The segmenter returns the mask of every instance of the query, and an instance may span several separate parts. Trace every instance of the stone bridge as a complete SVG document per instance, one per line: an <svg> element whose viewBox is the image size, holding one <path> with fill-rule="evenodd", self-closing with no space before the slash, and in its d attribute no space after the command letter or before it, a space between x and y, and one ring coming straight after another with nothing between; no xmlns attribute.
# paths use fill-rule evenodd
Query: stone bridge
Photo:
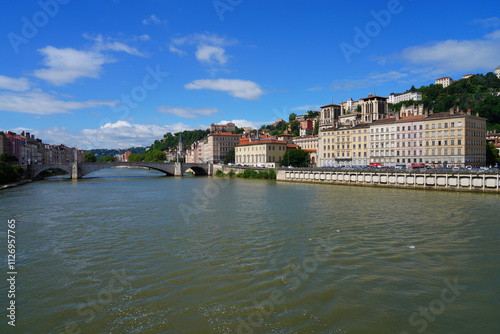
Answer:
<svg viewBox="0 0 500 334"><path fill-rule="evenodd" d="M57 169L63 170L69 173L72 179L79 179L88 174L103 169L116 167L139 168L147 168L159 171L166 174L166 176L182 176L189 168L193 171L195 175L212 175L212 164L173 163L151 162L108 162L106 163L79 163L57 164L52 164L32 165L28 166L28 171L30 179L36 179L40 177L40 173L46 170Z"/></svg>

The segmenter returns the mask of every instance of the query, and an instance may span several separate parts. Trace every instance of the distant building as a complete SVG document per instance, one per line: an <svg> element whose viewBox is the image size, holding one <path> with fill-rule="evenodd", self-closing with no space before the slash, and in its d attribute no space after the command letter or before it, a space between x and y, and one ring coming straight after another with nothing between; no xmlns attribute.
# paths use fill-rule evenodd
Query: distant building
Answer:
<svg viewBox="0 0 500 334"><path fill-rule="evenodd" d="M422 93L418 92L406 92L401 94L397 94L391 93L389 96L389 103L394 104L396 104L403 101L408 101L413 100L417 101L422 100Z"/></svg>
<svg viewBox="0 0 500 334"><path fill-rule="evenodd" d="M127 151L125 152L121 155L121 159L120 161L124 162L128 162L128 160L129 156L133 153L131 151Z"/></svg>
<svg viewBox="0 0 500 334"><path fill-rule="evenodd" d="M443 77L435 80L435 84L441 84L443 87L444 88L450 85L453 81L453 79L449 77Z"/></svg>
<svg viewBox="0 0 500 334"><path fill-rule="evenodd" d="M286 142L277 140L258 140L260 141L248 142L237 145L235 149L235 159L237 164L247 165L256 167L264 165L273 168L280 166L280 164L286 151L290 149L296 149L299 147L294 144L287 144Z"/></svg>
<svg viewBox="0 0 500 334"><path fill-rule="evenodd" d="M500 65L498 66L497 66L495 70L495 75L498 76L496 77L500 79Z"/></svg>
<svg viewBox="0 0 500 334"><path fill-rule="evenodd" d="M464 75L462 79L466 79L471 77L474 75L472 74L467 74L465 75Z"/></svg>
<svg viewBox="0 0 500 334"><path fill-rule="evenodd" d="M305 136L297 137L293 138L293 143L300 147L303 150L309 153L310 155L310 165L315 166L317 162L317 152L318 146L319 136L315 135L308 135L310 136Z"/></svg>
<svg viewBox="0 0 500 334"><path fill-rule="evenodd" d="M203 155L205 163L217 163L222 161L228 154L231 148L234 147L240 143L240 139L242 135L229 132L219 132L215 133L211 133L206 137L204 138L204 142L203 146L204 150Z"/></svg>
<svg viewBox="0 0 500 334"><path fill-rule="evenodd" d="M235 130L235 124L230 122L224 125L222 124L216 124L212 123L210 127L210 133L223 132L234 132Z"/></svg>

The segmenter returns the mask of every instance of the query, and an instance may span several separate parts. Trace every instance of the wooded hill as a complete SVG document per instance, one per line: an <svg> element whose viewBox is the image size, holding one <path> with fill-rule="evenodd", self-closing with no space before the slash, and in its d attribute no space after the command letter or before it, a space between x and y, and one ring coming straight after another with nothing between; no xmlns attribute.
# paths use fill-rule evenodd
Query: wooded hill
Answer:
<svg viewBox="0 0 500 334"><path fill-rule="evenodd" d="M494 73L490 72L485 75L481 74L477 74L465 79L457 80L444 89L441 85L433 84L416 89L412 86L411 91L422 92L422 101L404 101L394 105L389 104L389 109L400 110L402 105L424 104L424 107L431 109L436 113L448 111L453 107L459 107L460 110L465 111L471 109L474 115L477 111L480 116L487 119L488 130L496 129L500 131L500 97L495 94L500 91L500 79L497 78Z"/></svg>

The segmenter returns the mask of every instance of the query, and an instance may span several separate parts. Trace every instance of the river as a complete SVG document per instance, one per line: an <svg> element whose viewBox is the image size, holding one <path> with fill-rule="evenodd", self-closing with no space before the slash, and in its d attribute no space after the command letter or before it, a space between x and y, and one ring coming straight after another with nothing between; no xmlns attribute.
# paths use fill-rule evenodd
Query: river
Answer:
<svg viewBox="0 0 500 334"><path fill-rule="evenodd" d="M274 181L202 177L161 177L157 172L145 170L109 169L96 172L81 180L44 180L0 192L2 272L7 276L7 220L15 219L16 253L16 327L8 325L8 284L4 278L0 287L2 316L0 333L368 333L497 333L500 326L500 202L497 194L465 193L278 182Z"/></svg>

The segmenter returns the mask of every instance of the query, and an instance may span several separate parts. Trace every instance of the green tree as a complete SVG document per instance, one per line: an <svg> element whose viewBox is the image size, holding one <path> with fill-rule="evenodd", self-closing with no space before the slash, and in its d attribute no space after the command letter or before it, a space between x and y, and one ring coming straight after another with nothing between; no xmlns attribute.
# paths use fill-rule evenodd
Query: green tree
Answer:
<svg viewBox="0 0 500 334"><path fill-rule="evenodd" d="M494 144L490 143L487 143L486 146L486 165L490 165L493 166L497 163L499 163L500 165L499 150L495 148Z"/></svg>
<svg viewBox="0 0 500 334"><path fill-rule="evenodd" d="M318 119L315 123L315 124L313 132L314 135L318 135L319 131L319 121Z"/></svg>
<svg viewBox="0 0 500 334"><path fill-rule="evenodd" d="M96 156L93 154L89 152L86 152L85 155L85 160L83 160L87 163L92 163L96 162Z"/></svg>
<svg viewBox="0 0 500 334"><path fill-rule="evenodd" d="M0 184L5 183L13 182L22 177L24 170L21 166L17 165L12 166L12 165L6 162L0 161Z"/></svg>
<svg viewBox="0 0 500 334"><path fill-rule="evenodd" d="M13 167L12 165L14 173L16 177L16 179L18 179L22 177L24 172L24 170L21 166L17 165L14 165Z"/></svg>
<svg viewBox="0 0 500 334"><path fill-rule="evenodd" d="M133 153L129 155L128 160L130 162L140 162L144 160L145 158L145 154L139 154Z"/></svg>
<svg viewBox="0 0 500 334"><path fill-rule="evenodd" d="M281 166L305 167L307 167L308 166L310 162L310 158L309 153L303 150L298 149L294 149L286 152L283 157L281 162Z"/></svg>
<svg viewBox="0 0 500 334"><path fill-rule="evenodd" d="M100 157L99 162L114 162L115 160L115 158L113 156L109 155L105 156Z"/></svg>
<svg viewBox="0 0 500 334"><path fill-rule="evenodd" d="M295 120L297 116L295 113L291 113L290 115L289 113L289 120L290 122Z"/></svg>
<svg viewBox="0 0 500 334"><path fill-rule="evenodd" d="M13 154L9 153L4 153L0 155L0 162L4 162L10 164L11 164L15 163L19 161L17 157Z"/></svg>
<svg viewBox="0 0 500 334"><path fill-rule="evenodd" d="M306 115L305 113L304 119L312 119L318 116L319 114L319 112L311 110L309 110L308 110Z"/></svg>
<svg viewBox="0 0 500 334"><path fill-rule="evenodd" d="M223 160L224 164L233 163L235 163L235 147L232 147L229 151L227 155Z"/></svg>
<svg viewBox="0 0 500 334"><path fill-rule="evenodd" d="M166 160L166 155L163 151L156 149L151 149L147 151L145 155L144 161L153 162L162 162Z"/></svg>

